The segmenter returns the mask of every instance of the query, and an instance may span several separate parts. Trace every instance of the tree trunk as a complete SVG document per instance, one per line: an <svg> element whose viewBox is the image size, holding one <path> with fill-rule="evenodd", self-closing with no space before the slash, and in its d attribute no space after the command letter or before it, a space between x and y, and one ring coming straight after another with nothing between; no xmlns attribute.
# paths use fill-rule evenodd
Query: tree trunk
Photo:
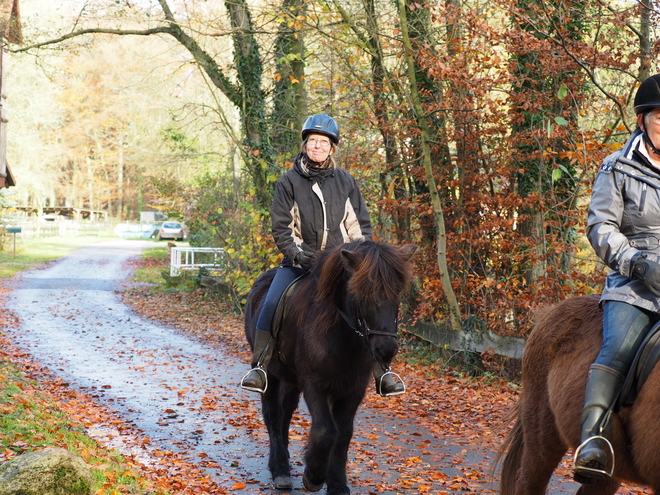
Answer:
<svg viewBox="0 0 660 495"><path fill-rule="evenodd" d="M124 166L125 168L124 159L124 146L123 139L120 137L119 144L117 171L117 198L115 210L116 212L116 216L121 219L126 218L124 208ZM107 208L110 210L110 203Z"/></svg>
<svg viewBox="0 0 660 495"><path fill-rule="evenodd" d="M410 227L410 217L408 209L400 206L408 197L406 177L402 170L395 133L389 119L389 109L387 73L384 63L382 46L380 42L376 10L374 0L364 0L367 17L367 38L369 49L372 80L371 90L373 101L373 110L377 121L378 129L382 137L386 164L379 176L382 196L393 201L392 210L393 220L396 227L395 235L400 243L406 241Z"/></svg>
<svg viewBox="0 0 660 495"><path fill-rule="evenodd" d="M418 92L412 48L408 34L408 29L406 10L406 0L398 0L400 24L408 70L410 93L417 123L419 128L425 174L433 209L436 230L437 256L438 269L444 293L449 309L451 329L456 330L461 330L461 314L459 305L453 289L448 271L446 252L446 235L443 210L433 172L430 143L430 131L426 116L422 106Z"/></svg>
<svg viewBox="0 0 660 495"><path fill-rule="evenodd" d="M236 85L224 74L215 61L194 39L184 32L175 19L166 0L158 0L169 23L168 32L188 50L213 83L240 111L242 126L245 137L244 157L248 171L253 181L257 203L266 210L270 209L272 198L272 181L268 181L268 175L279 176L279 171L274 168L274 153L270 140L270 130L268 126L265 97L261 88L263 71L258 45L254 37L249 10L245 0L226 1L225 5L229 13L234 49L234 63L240 85Z"/></svg>
<svg viewBox="0 0 660 495"><path fill-rule="evenodd" d="M639 79L642 81L652 75L651 70L652 61L653 61L651 42L651 18L652 6L650 0L640 0L638 6L640 13L640 25L639 48L640 62Z"/></svg>
<svg viewBox="0 0 660 495"><path fill-rule="evenodd" d="M304 77L304 40L299 18L305 14L305 7L300 0L284 0L282 8L284 20L280 25L279 32L275 47L276 77L274 98L274 109L271 118L271 125L273 140L273 147L277 155L283 155L289 158L297 153L300 142L302 125L308 113Z"/></svg>

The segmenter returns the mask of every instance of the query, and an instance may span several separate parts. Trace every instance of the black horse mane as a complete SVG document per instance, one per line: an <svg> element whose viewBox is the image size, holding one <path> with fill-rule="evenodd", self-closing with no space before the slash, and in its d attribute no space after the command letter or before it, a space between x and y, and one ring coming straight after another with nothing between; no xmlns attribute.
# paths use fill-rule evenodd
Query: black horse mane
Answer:
<svg viewBox="0 0 660 495"><path fill-rule="evenodd" d="M346 293L359 305L375 304L384 301L397 301L401 292L408 287L412 278L412 267L407 257L401 255L397 247L389 244L372 241L364 241L340 245L328 250L317 253L311 276L307 280L308 286L298 294L307 299L306 303L295 304L296 309L307 305L307 310L297 314L300 324L303 319L314 321L318 332L325 332L342 317L337 308L341 308ZM313 308L309 308L311 291L313 291ZM343 251L351 252L348 256Z"/></svg>

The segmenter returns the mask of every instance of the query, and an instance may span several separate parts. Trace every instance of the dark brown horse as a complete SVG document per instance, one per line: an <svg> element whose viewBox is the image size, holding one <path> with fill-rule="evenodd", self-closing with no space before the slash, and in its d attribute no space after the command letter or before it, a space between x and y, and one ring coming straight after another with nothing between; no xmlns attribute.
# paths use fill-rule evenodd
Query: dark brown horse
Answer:
<svg viewBox="0 0 660 495"><path fill-rule="evenodd" d="M288 443L290 422L302 392L313 422L305 455L304 486L311 491L319 491L325 483L329 495L349 494L346 471L347 453L353 430L354 417L371 378L374 359L388 364L398 351L397 330L397 314L401 295L411 279L411 258L416 249L413 244L397 248L387 244L368 241L344 245L317 254L311 272L301 278L294 294L287 303L288 309L282 322L268 371L269 383L266 391L262 396L262 412L269 435L270 449L268 466L277 489L290 489L292 485ZM272 269L256 281L248 297L245 315L245 330L248 341L253 345L258 315L275 273Z"/></svg>
<svg viewBox="0 0 660 495"><path fill-rule="evenodd" d="M514 412L516 421L502 446L498 460L503 457L500 490L501 495L539 495L544 493L554 470L566 452L577 447L580 439L580 419L589 367L599 352L602 341L602 312L598 306L598 296L583 296L564 301L546 310L539 318L527 342L523 358L523 392ZM580 495L613 495L623 481L652 487L655 493L660 493L660 427L660 370L656 366L631 407L626 407L613 415L611 439L615 455L614 478L583 485L576 492Z"/></svg>

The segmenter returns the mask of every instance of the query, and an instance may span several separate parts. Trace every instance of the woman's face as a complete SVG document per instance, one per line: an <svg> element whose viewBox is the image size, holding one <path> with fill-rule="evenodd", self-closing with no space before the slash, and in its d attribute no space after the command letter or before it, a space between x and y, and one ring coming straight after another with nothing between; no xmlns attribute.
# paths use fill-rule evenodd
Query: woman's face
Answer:
<svg viewBox="0 0 660 495"><path fill-rule="evenodd" d="M307 138L306 151L307 155L312 161L321 163L325 161L331 153L332 151L331 141L329 137L323 134L310 133Z"/></svg>
<svg viewBox="0 0 660 495"><path fill-rule="evenodd" d="M660 147L660 107L656 107L649 112L644 116L640 115L638 119L638 124L647 135L655 147ZM649 153L653 156L653 150L649 149Z"/></svg>

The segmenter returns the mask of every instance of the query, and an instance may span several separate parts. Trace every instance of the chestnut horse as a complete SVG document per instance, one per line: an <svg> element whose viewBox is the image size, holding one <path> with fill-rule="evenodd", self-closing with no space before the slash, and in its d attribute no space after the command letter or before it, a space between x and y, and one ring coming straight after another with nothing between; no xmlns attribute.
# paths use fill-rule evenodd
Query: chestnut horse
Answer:
<svg viewBox="0 0 660 495"><path fill-rule="evenodd" d="M523 381L522 395L515 407L513 415L516 422L504 441L497 458L497 462L503 459L500 486L500 495L539 495L545 493L554 470L569 449L574 449L580 444L580 419L583 406L588 369L598 355L602 342L602 312L599 306L599 296L584 296L566 300L546 310L540 316L527 341L522 363ZM656 366L631 407L624 407L613 415L610 439L615 453L613 478L582 485L576 493L580 495L614 495L622 481L648 486L660 494L660 429L657 425L660 417L660 372Z"/></svg>
<svg viewBox="0 0 660 495"><path fill-rule="evenodd" d="M397 319L400 297L412 277L411 258L417 247L412 244L397 248L388 244L366 241L343 245L318 254L310 272L298 280L294 294L287 298L287 310L283 318L268 369L268 387L262 398L262 414L269 434L270 448L268 466L277 489L292 489L290 461L288 449L290 422L302 393L311 415L311 429L305 456L303 483L307 490L318 491L326 483L328 495L345 495L350 493L347 483L346 467L348 447L352 437L354 418L371 378L374 359L382 363L390 363L398 350ZM258 316L276 269L272 269L257 279L248 296L245 313L245 331L249 344L253 346Z"/></svg>

